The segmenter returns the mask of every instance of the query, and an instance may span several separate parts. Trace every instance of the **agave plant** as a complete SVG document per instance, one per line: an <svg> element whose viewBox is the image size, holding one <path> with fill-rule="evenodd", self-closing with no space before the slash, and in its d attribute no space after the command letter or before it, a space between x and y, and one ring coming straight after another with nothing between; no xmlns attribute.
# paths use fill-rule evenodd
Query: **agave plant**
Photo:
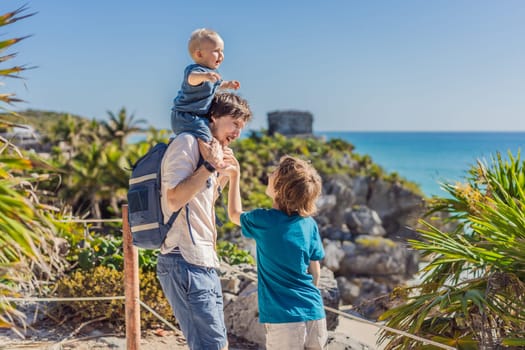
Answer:
<svg viewBox="0 0 525 350"><path fill-rule="evenodd" d="M60 266L59 260L53 250L54 230L49 208L40 203L36 194L34 184L42 179L42 175L38 175L36 171L42 162L28 158L6 139L0 139L0 327L12 327L16 319L23 321L23 315L17 312L15 306L6 301L6 296L14 296L30 287L34 287L36 279L45 276L49 277L53 268ZM0 28L32 15L26 13L28 8L22 7L14 11L0 16ZM25 38L15 38L0 41L0 64L5 64L17 54L4 54L5 50ZM18 76L26 67L22 66L11 66L0 70L0 76L9 78ZM1 108L7 111L7 106L19 101L13 93L0 93L0 102L4 104ZM13 125L9 122L0 120L0 125L5 126Z"/></svg>
<svg viewBox="0 0 525 350"><path fill-rule="evenodd" d="M423 222L425 228L420 231L423 240L410 242L414 248L420 250L429 263L424 267L422 280L418 285L395 291L404 301L381 316L387 325L461 349L497 349L507 347L525 347L525 164L518 153L515 157L510 152L506 160L499 153L490 158L490 164L480 161L469 170L465 184L444 184L443 188L450 194L450 198L436 198L431 205L430 214L443 211L449 214L449 219L455 228L445 232L432 225L430 220ZM387 341L386 349L416 349L433 348L383 331L381 341Z"/></svg>

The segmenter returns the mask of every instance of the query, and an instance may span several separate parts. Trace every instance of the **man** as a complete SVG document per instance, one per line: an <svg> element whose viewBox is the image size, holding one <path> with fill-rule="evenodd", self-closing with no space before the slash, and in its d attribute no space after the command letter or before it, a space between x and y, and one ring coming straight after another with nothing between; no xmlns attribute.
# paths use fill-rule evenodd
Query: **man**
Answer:
<svg viewBox="0 0 525 350"><path fill-rule="evenodd" d="M223 151L196 138L187 132L176 136L167 150L163 160L161 171L162 178L161 191L161 200L164 217L169 218L172 212L182 209L167 236L158 259L157 274L164 292L172 308L191 350L207 349L228 349L227 338L223 312L223 300L220 280L215 269L220 265L215 249L216 236L214 203L220 190L228 181L228 177L217 173L216 166L224 161L219 158ZM232 155L228 145L240 136L241 131L252 114L246 101L233 93L221 93L214 97L209 114L210 129L214 138L218 140L228 157ZM201 156L205 161L199 161Z"/></svg>

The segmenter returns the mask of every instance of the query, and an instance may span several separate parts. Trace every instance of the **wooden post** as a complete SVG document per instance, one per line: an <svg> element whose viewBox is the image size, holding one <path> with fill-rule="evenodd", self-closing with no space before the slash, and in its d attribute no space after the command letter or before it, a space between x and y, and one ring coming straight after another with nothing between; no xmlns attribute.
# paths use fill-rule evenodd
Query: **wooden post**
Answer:
<svg viewBox="0 0 525 350"><path fill-rule="evenodd" d="M140 325L139 280L138 257L138 249L133 246L131 233L128 220L128 205L122 205L122 211L124 268L125 300L125 313L126 335L126 350L138 350L140 346L141 330Z"/></svg>

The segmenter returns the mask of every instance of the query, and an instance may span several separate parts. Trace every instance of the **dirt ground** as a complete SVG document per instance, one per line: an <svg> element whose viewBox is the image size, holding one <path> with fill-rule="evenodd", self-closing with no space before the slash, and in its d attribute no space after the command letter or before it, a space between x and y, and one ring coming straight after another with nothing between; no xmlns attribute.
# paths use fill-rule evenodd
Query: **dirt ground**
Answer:
<svg viewBox="0 0 525 350"><path fill-rule="evenodd" d="M89 331L89 334L79 334L72 337L62 334L50 332L46 336L39 330L39 336L23 339L12 331L0 329L0 350L30 349L53 350L107 350L126 349L126 340L124 334L116 334L106 333L97 329ZM141 338L140 347L141 350L187 350L189 349L183 336L180 331L155 330L146 332ZM258 349L254 344L241 341L233 337L230 337L230 350L239 350Z"/></svg>
<svg viewBox="0 0 525 350"><path fill-rule="evenodd" d="M74 328L65 324L59 327L49 324L40 324L38 329L26 329L25 334L25 339L8 329L0 329L0 350L30 350L34 349L49 350L107 350L126 349L126 340L124 331L115 331L109 326L98 323L93 323L80 328L78 325ZM159 329L143 331L140 344L140 350L189 350L181 331ZM335 332L344 334L364 345L367 350L380 350L385 347L376 344L378 337L378 327L339 316L339 324ZM229 350L254 350L258 349L257 345L241 340L229 335Z"/></svg>

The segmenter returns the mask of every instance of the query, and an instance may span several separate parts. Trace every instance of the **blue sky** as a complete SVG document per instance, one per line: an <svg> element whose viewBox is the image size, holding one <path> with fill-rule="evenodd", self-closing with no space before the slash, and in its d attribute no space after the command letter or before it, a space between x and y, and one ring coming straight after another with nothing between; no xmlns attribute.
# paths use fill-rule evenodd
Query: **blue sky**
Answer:
<svg viewBox="0 0 525 350"><path fill-rule="evenodd" d="M40 0L29 2L30 11L39 12L34 16L2 29L1 38L30 34L34 35L16 46L18 56L15 63L38 67L24 73L24 81L5 80L0 92L14 92L28 102L17 107L69 112L91 118L105 119L108 110L116 112L122 107L158 128L168 128L171 103L180 86L184 67L191 62L187 50L188 35L196 28L207 27L217 30L225 40L225 60L219 69L223 78L240 80L240 94L250 102L255 117L248 129L267 128L267 112L288 109L311 111L314 116L314 131L410 130L525 130L525 2L520 0L490 1L483 0L383 1L309 1L305 0L227 1L150 0L146 1L102 0L78 1ZM26 1L2 0L0 7L2 13L24 5Z"/></svg>

